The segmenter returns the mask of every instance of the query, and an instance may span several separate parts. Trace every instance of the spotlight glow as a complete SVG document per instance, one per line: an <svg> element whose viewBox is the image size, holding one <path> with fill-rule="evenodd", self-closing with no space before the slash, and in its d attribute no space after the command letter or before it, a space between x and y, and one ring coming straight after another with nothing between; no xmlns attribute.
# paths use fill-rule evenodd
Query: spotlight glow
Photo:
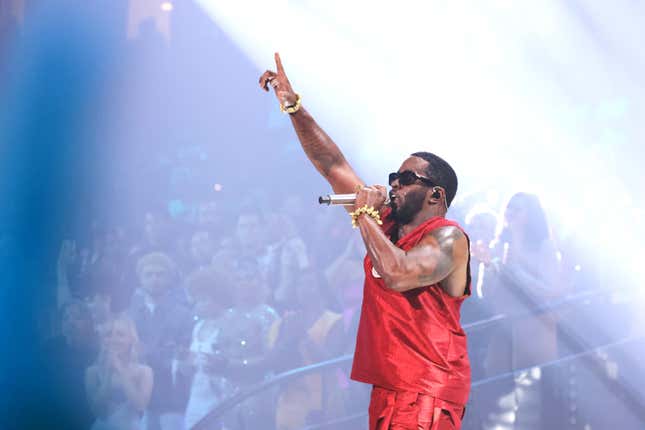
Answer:
<svg viewBox="0 0 645 430"><path fill-rule="evenodd" d="M203 7L262 70L274 67L272 53L279 50L292 83L303 94L303 102L337 141L367 182L382 183L386 172L395 168L411 152L428 149L448 159L460 175L461 194L491 189L507 194L520 190L538 193L554 224L564 233L584 237L589 249L602 253L612 249L612 260L620 261L621 273L645 271L638 263L626 272L622 268L636 262L644 232L636 208L645 206L638 185L626 178L625 166L635 171L633 154L642 154L639 122L643 113L637 102L645 98L642 76L629 75L630 67L622 67L573 9L558 1L515 4L511 2L427 2L404 0L395 6L390 2L325 0L275 1L268 9L262 1L199 0ZM613 6L596 3L590 6L596 16L611 16L600 37L619 49L626 64L639 65L640 51L633 41L645 38L645 29L635 17L645 14L645 5ZM611 220L612 228L598 228ZM614 246L618 236L622 246Z"/></svg>

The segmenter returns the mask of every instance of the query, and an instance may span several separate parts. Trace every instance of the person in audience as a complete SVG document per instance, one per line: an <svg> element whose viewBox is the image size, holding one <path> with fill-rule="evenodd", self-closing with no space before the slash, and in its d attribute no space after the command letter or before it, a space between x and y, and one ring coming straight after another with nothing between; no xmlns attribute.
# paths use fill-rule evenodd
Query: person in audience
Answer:
<svg viewBox="0 0 645 430"><path fill-rule="evenodd" d="M166 212L162 211L147 211L144 217L144 231L143 240L131 250L131 254L136 255L142 255L151 252L164 252L169 255L173 255L176 251L175 246L177 242L173 239L172 230L172 224Z"/></svg>
<svg viewBox="0 0 645 430"><path fill-rule="evenodd" d="M262 381L271 375L276 366L276 359L269 336L271 328L279 319L277 312L267 303L270 295L270 290L266 284L256 260L242 260L238 264L235 274L234 307L226 311L224 318L227 329L221 332L220 350L222 355L226 360L226 374L234 385L242 390ZM271 415L274 409L272 393L251 398L242 405L238 419L247 428L266 428L267 424L272 422Z"/></svg>
<svg viewBox="0 0 645 430"><path fill-rule="evenodd" d="M473 284L476 298L481 300L485 297L484 284L486 281L486 264L477 258L478 255L488 253L491 245L495 238L498 216L491 210L481 207L474 207L466 216L465 221L471 243L471 248L476 250L471 252L472 256L470 263ZM482 253L477 253L478 248L482 248Z"/></svg>
<svg viewBox="0 0 645 430"><path fill-rule="evenodd" d="M155 384L150 401L148 417L148 429L153 430L176 425L171 423L180 422L187 403L191 379L184 377L173 370L174 362L189 345L194 320L184 292L180 285L175 262L165 254L155 252L144 256L137 262L137 272L140 286L135 290L128 312L135 323L142 343L142 357L155 373Z"/></svg>
<svg viewBox="0 0 645 430"><path fill-rule="evenodd" d="M92 315L84 302L72 298L61 306L61 317L60 334L52 338L45 343L41 356L46 363L41 380L42 388L41 393L50 393L49 399L46 406L53 412L52 416L60 428L78 428L86 429L90 427L94 419L84 388L84 379L85 369L95 361L98 353L98 343L93 327Z"/></svg>
<svg viewBox="0 0 645 430"><path fill-rule="evenodd" d="M257 262L262 274L266 274L266 264L268 257L268 251L266 241L266 230L264 227L264 218L259 209L251 206L242 207L237 216L237 221L235 231L235 242L236 250L242 259L253 259Z"/></svg>
<svg viewBox="0 0 645 430"><path fill-rule="evenodd" d="M214 201L206 201L201 203L200 203L197 209L196 224L196 229L199 231L205 231L209 233L209 237L215 242L218 242L222 237L225 227L224 218L222 215L219 205Z"/></svg>
<svg viewBox="0 0 645 430"><path fill-rule="evenodd" d="M290 309L296 304L297 274L308 268L310 264L306 244L298 234L295 224L291 218L281 213L274 213L267 217L270 251L275 262L274 273L269 275L270 281L274 286L273 291L273 303L279 311Z"/></svg>
<svg viewBox="0 0 645 430"><path fill-rule="evenodd" d="M114 297L118 301L124 299L117 268L107 261L104 261L93 266L87 277L88 286L84 299L92 315L95 327L99 333L106 322L113 318L115 311L113 304L115 302Z"/></svg>
<svg viewBox="0 0 645 430"><path fill-rule="evenodd" d="M361 310L361 305L363 294L363 262L357 253L360 245L360 240L351 239L347 248L350 252L344 252L341 256L326 272L331 289L336 295L340 304L344 330L341 354L354 354ZM345 366L340 367L335 370L336 376L336 397L344 406L339 409L350 415L366 409L370 399L370 388L362 384L352 383L350 379L351 363L348 362ZM355 428L355 422L349 422L338 429L349 430Z"/></svg>
<svg viewBox="0 0 645 430"><path fill-rule="evenodd" d="M143 218L143 233L140 238L130 249L126 260L123 277L123 284L131 290L135 290L138 285L139 277L137 264L141 258L148 254L155 253L161 253L172 259L176 271L178 267L177 259L179 254L178 240L174 225L171 219L165 211L155 210L151 210L146 212Z"/></svg>
<svg viewBox="0 0 645 430"><path fill-rule="evenodd" d="M122 315L110 321L102 338L100 355L97 361L86 370L85 377L85 384L88 399L96 418L91 430L144 430L144 414L149 403L154 381L153 370L139 361L138 353L139 343L136 328L131 319Z"/></svg>
<svg viewBox="0 0 645 430"><path fill-rule="evenodd" d="M338 257L325 271L325 278L332 292L340 306L340 311L343 316L343 322L346 341L342 352L349 353L354 351L356 335L357 333L361 307L363 284L363 255L361 255L361 248L360 238L354 237L348 241L344 250Z"/></svg>
<svg viewBox="0 0 645 430"><path fill-rule="evenodd" d="M289 342L295 347L287 363L292 367L299 367L319 362L336 357L342 352L345 340L343 318L341 314L329 310L323 289L322 276L312 270L300 271L297 290L298 307L296 311L287 313L279 325L279 342ZM276 413L276 430L293 430L331 418L336 418L343 415L344 408L340 396L330 395L336 386L337 373L334 369L306 375L284 385L278 398Z"/></svg>
<svg viewBox="0 0 645 430"><path fill-rule="evenodd" d="M478 256L491 254L490 248L494 241L497 229L498 215L489 208L476 204L465 216L466 227L471 241L471 254L470 267L473 285L473 298L462 308L462 323L471 324L492 317L500 308L494 302L497 282L497 278L485 261L481 261ZM493 336L499 337L499 326L494 325L477 329L468 339L468 350L471 357L471 369L474 380L482 379L487 376L486 360L490 350L489 345ZM472 422L482 421L481 416L485 416L490 408L491 399L488 386L478 390L473 390L470 411L466 419ZM503 381L495 386L504 385Z"/></svg>
<svg viewBox="0 0 645 430"><path fill-rule="evenodd" d="M560 258L548 225L546 215L536 195L520 192L511 197L504 211L501 227L492 254L481 248L474 249L478 259L488 266L496 278L497 289L493 299L500 311L511 315L518 312L535 311L563 294L560 281ZM508 410L513 410L515 415L515 428L539 429L544 427L543 417L537 412L543 407L545 385L540 383L544 376L538 365L557 358L557 331L555 314L548 312L541 313L511 320L491 338L486 366L490 375L516 369L514 388L510 393L500 398L498 405L502 410L498 415L492 414L488 424L492 426L497 425L496 418L502 416Z"/></svg>
<svg viewBox="0 0 645 430"><path fill-rule="evenodd" d="M191 238L190 245L190 266L192 270L209 267L215 254L216 248L215 242L208 231L201 230L194 233Z"/></svg>
<svg viewBox="0 0 645 430"><path fill-rule="evenodd" d="M490 209L476 205L465 217L466 226L471 243L471 252L470 267L473 285L473 298L462 308L462 323L467 324L476 322L493 316L495 309L500 310L493 302L496 279L495 275L490 273L490 269L485 262L478 259L478 255L488 255L492 244L495 238L498 216ZM490 330L478 330L476 336L468 336L469 355L474 358L471 362L473 375L477 378L484 377L485 371L483 365L485 356L488 350Z"/></svg>
<svg viewBox="0 0 645 430"><path fill-rule="evenodd" d="M185 287L191 301L194 305L194 312L198 320L193 330L191 345L183 371L191 373L191 387L190 396L185 415L184 427L188 429L193 426L220 402L234 393L234 388L226 374L227 360L221 353L220 344L223 332L230 328L227 323L226 310L233 306L233 293L234 285L230 276L224 272L211 269L197 269L185 279Z"/></svg>

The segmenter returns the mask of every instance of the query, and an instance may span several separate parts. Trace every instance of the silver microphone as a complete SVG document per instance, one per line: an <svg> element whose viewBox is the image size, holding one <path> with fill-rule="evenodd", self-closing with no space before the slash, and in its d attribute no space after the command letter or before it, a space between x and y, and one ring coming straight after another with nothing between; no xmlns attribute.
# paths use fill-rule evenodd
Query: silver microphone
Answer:
<svg viewBox="0 0 645 430"><path fill-rule="evenodd" d="M319 204L333 205L337 205L350 206L355 204L356 198L356 193L350 194L331 194L319 197L318 200ZM390 204L389 196L384 203L386 206Z"/></svg>

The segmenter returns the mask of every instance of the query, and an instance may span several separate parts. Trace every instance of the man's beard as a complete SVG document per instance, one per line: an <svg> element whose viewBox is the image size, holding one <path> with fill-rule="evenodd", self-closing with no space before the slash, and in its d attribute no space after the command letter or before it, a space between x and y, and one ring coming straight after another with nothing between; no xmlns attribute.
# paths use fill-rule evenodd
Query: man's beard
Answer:
<svg viewBox="0 0 645 430"><path fill-rule="evenodd" d="M392 210L391 215L392 217L398 225L406 225L410 223L423 207L426 192L421 189L407 194L403 205L399 206L395 200L391 203Z"/></svg>

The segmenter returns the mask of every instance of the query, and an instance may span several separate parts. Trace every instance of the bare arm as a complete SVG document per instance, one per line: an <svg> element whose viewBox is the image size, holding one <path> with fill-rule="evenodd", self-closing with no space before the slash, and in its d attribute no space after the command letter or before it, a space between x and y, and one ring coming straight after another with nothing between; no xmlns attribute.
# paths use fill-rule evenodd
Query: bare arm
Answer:
<svg viewBox="0 0 645 430"><path fill-rule="evenodd" d="M420 287L437 283L451 296L456 297L463 295L466 287L466 266L468 259L468 245L465 235L458 229L454 227L443 227L435 230L422 239L419 244L407 252L395 246L387 237L373 219L363 215L359 220L360 230L368 252L376 270L383 278L386 284L390 289L401 292Z"/></svg>
<svg viewBox="0 0 645 430"><path fill-rule="evenodd" d="M391 242L374 219L366 215L361 215L358 221L360 231L368 253L376 270L390 289L400 292L437 283L451 296L456 297L463 295L466 287L469 251L467 238L458 228L450 226L442 227L432 231L422 239L418 245L408 251L404 251ZM357 206L364 204L379 208L385 199L384 187L364 187L357 199Z"/></svg>
<svg viewBox="0 0 645 430"><path fill-rule="evenodd" d="M307 156L318 171L330 184L336 193L351 193L356 191L356 186L364 184L346 160L338 147L328 135L324 132L305 108L301 107L298 111L290 115L291 121L302 146ZM295 105L297 97L285 73L279 56L276 52L275 59L278 73L267 70L260 78L260 86L268 92L270 84L273 88L280 103L284 106Z"/></svg>
<svg viewBox="0 0 645 430"><path fill-rule="evenodd" d="M292 123L302 146L306 154L312 163L319 172L330 184L336 193L351 193L356 191L357 185L362 185L363 181L360 179L346 160L338 147L326 133L322 130L309 113L303 107L297 112L290 115Z"/></svg>
<svg viewBox="0 0 645 430"><path fill-rule="evenodd" d="M85 380L86 390L91 408L97 416L101 416L107 412L109 402L113 393L113 383L117 383L122 388L125 395L129 402L138 410L143 411L147 406L150 399L153 383L153 375L151 367L141 365L130 371L123 369L113 370L101 377L99 366L92 366L86 370Z"/></svg>
<svg viewBox="0 0 645 430"><path fill-rule="evenodd" d="M149 366L139 365L134 372L121 373L120 378L121 385L129 402L139 411L144 411L149 403L153 385L153 374L152 370Z"/></svg>

